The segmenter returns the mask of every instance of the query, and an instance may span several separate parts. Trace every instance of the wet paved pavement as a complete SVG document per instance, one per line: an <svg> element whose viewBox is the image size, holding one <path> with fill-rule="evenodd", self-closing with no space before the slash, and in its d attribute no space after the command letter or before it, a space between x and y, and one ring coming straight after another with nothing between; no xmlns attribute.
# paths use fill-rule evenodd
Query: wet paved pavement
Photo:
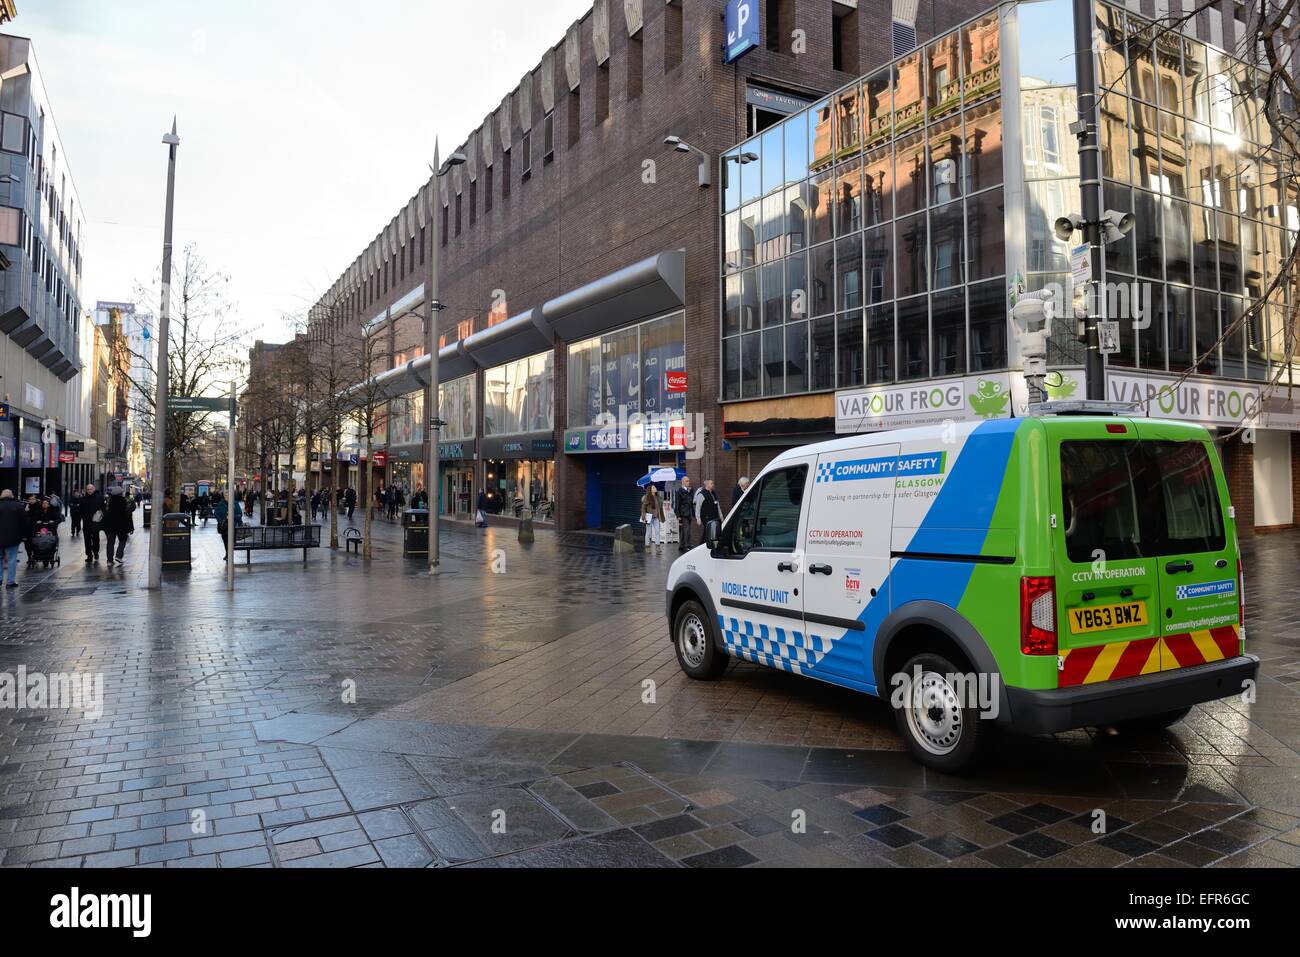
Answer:
<svg viewBox="0 0 1300 957"><path fill-rule="evenodd" d="M543 533L526 549L507 530L452 527L445 535L446 572L435 582L401 559L397 529L379 524L374 563L339 553L271 553L238 565L236 596L225 593L215 529L196 530L194 572L171 575L161 597L143 589L146 535L137 535L125 569L84 566L79 542L63 542L63 568L26 574L0 598L0 672L103 674L106 700L100 720L60 709L0 711L0 866L271 867L624 865L643 866L1296 866L1300 861L1300 609L1293 594L1300 533L1285 533L1248 542L1249 643L1264 660L1258 702L1226 701L1202 707L1170 732L1139 740L1081 731L1049 738L1008 738L987 769L960 779L921 769L903 751L886 707L859 695L741 663L715 684L688 683L678 672L662 619L662 581L675 552L615 556L609 538Z"/></svg>

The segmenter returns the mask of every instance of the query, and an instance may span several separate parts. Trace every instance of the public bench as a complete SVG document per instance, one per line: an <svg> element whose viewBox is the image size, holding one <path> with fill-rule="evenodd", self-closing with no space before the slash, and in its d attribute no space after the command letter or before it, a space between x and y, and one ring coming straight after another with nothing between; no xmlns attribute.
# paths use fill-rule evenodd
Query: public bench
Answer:
<svg viewBox="0 0 1300 957"><path fill-rule="evenodd" d="M359 556L364 544L364 539L361 532L354 527L348 527L344 532L345 551L350 554L354 552Z"/></svg>
<svg viewBox="0 0 1300 957"><path fill-rule="evenodd" d="M234 551L246 551L247 564L251 566L251 554L256 551L267 551L302 550L304 563L308 560L308 549L319 549L321 545L321 526L241 526L236 529Z"/></svg>

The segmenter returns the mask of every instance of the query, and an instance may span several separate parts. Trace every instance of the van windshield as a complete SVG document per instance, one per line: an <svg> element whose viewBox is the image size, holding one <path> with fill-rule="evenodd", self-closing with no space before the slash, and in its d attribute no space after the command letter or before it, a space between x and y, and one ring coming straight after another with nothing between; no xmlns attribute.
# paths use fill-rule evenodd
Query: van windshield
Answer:
<svg viewBox="0 0 1300 957"><path fill-rule="evenodd" d="M1102 558L1109 561L1221 551L1225 546L1224 524L1211 462L1203 443L1187 442L1111 441L1070 441L1061 445L1061 472L1067 554L1073 563L1090 563Z"/></svg>

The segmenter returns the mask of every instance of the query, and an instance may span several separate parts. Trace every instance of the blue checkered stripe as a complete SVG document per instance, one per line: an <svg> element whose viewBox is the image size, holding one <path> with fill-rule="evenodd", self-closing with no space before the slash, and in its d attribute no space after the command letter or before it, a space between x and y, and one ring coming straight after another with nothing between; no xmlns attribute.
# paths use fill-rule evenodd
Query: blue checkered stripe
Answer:
<svg viewBox="0 0 1300 957"><path fill-rule="evenodd" d="M820 484L829 483L834 481L834 471L837 463L831 462L829 463L819 463L817 466L815 484Z"/></svg>
<svg viewBox="0 0 1300 957"><path fill-rule="evenodd" d="M778 627L774 628L751 621L719 616L719 623L726 649L729 654L757 664L801 675L813 670L833 647L836 640Z"/></svg>

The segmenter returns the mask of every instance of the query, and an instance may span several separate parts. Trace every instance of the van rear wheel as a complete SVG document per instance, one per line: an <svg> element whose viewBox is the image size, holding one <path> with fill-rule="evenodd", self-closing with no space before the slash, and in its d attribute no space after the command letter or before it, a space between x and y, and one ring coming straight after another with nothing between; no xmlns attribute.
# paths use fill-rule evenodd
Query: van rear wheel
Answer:
<svg viewBox="0 0 1300 957"><path fill-rule="evenodd" d="M679 609L673 622L673 640L679 664L685 674L692 679L709 681L719 679L727 669L729 657L719 650L709 615L697 601L686 601Z"/></svg>
<svg viewBox="0 0 1300 957"><path fill-rule="evenodd" d="M993 734L989 722L982 720L979 707L968 707L961 694L961 686L954 679L967 673L969 669L957 666L940 654L924 653L911 657L895 676L891 688L902 689L901 698L894 696L896 723L909 751L920 763L937 770L953 773L969 768L977 762L985 744Z"/></svg>

